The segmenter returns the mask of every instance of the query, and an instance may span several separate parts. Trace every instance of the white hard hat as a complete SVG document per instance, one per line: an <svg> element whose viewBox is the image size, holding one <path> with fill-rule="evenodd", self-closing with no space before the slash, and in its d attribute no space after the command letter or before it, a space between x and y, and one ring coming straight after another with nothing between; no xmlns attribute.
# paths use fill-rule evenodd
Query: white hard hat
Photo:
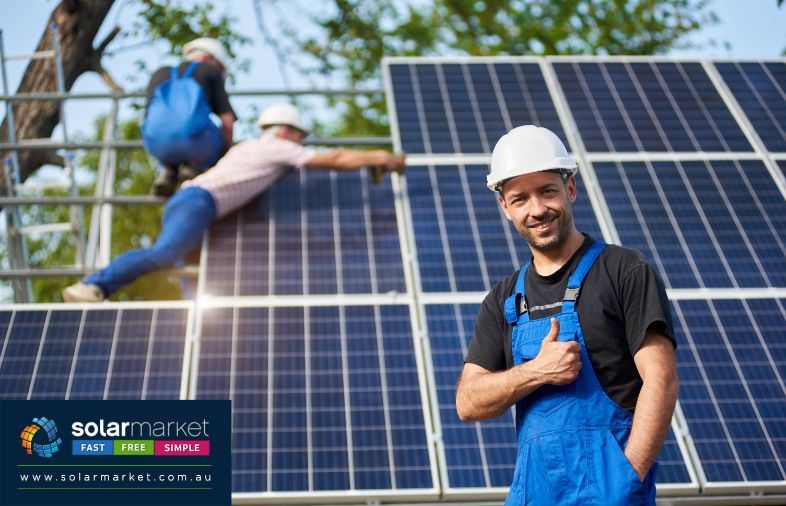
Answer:
<svg viewBox="0 0 786 506"><path fill-rule="evenodd" d="M302 122L297 108L290 104L285 102L271 104L262 112L257 121L257 125L262 129L276 125L285 125L293 127L307 133L309 132L308 128Z"/></svg>
<svg viewBox="0 0 786 506"><path fill-rule="evenodd" d="M565 145L554 133L545 128L532 125L525 125L514 128L500 138L492 152L490 172L487 176L487 187L494 191L498 191L506 180L520 175L549 170L561 170L573 176L578 170L578 166L575 160L568 155Z"/></svg>
<svg viewBox="0 0 786 506"><path fill-rule="evenodd" d="M187 43L183 47L183 55L187 60L190 54L196 51L203 51L213 56L226 70L228 59L228 55L223 45L216 39L206 37L198 38Z"/></svg>

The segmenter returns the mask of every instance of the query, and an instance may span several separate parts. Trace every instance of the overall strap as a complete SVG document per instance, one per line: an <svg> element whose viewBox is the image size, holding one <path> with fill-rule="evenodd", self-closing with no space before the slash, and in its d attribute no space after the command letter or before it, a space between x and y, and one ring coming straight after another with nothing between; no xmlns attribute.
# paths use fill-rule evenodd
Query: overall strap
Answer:
<svg viewBox="0 0 786 506"><path fill-rule="evenodd" d="M601 252L607 245L606 243L596 242L585 252L576 269L569 278L565 294L563 299L562 310L563 313L575 311L575 305L581 285L584 279Z"/></svg>
<svg viewBox="0 0 786 506"><path fill-rule="evenodd" d="M528 261L521 269L517 278L513 294L505 300L505 317L508 324L513 324L517 323L519 314L527 312L527 305L525 295L525 276L530 264Z"/></svg>
<svg viewBox="0 0 786 506"><path fill-rule="evenodd" d="M182 78L187 78L191 76L195 70L198 65L198 62L191 62L184 72Z"/></svg>
<svg viewBox="0 0 786 506"><path fill-rule="evenodd" d="M178 79L178 72L179 66L175 65L177 66L172 66L170 69L170 79L174 81Z"/></svg>

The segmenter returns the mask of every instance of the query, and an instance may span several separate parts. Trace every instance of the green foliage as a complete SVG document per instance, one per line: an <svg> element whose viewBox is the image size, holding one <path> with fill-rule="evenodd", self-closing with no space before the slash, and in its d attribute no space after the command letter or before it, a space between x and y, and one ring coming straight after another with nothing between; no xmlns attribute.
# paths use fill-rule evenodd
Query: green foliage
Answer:
<svg viewBox="0 0 786 506"><path fill-rule="evenodd" d="M251 39L234 30L237 19L232 16L217 13L224 2L204 1L177 2L170 0L135 0L139 10L129 29L123 31L122 38L146 42L162 40L168 44L168 52L173 56L182 56L182 46L193 39L200 37L211 37L221 41L233 63L231 70L243 72L248 70L250 61L237 61L237 47L250 43ZM144 60L136 60L135 65L138 73L146 74L151 71Z"/></svg>
<svg viewBox="0 0 786 506"><path fill-rule="evenodd" d="M467 0L380 2L373 0L333 0L326 11L311 15L317 34L302 35L290 28L283 28L281 33L290 34L290 43L310 56L311 70L343 80L352 85L378 84L380 80L380 61L383 56L443 55L602 55L661 54L682 45L686 35L718 20L707 8L708 0L509 0ZM334 135L384 132L386 106L383 97L376 97L366 104L358 103L355 98L343 100L345 111L341 121L329 133Z"/></svg>

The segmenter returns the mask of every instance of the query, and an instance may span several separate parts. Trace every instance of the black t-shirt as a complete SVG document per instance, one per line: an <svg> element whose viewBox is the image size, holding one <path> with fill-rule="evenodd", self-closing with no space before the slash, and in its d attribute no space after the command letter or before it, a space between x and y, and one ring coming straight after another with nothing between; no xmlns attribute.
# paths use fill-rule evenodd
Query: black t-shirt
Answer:
<svg viewBox="0 0 786 506"><path fill-rule="evenodd" d="M576 308L590 360L601 385L612 400L631 412L634 410L642 384L633 356L643 342L646 331L650 328L657 330L672 340L676 346L669 304L662 281L638 251L609 244L603 250L584 279L576 304ZM482 304L476 322L475 331L465 362L473 363L490 371L500 371L513 367L511 348L512 325L507 324L504 315L504 300L513 293L519 270L489 291ZM525 277L526 297L531 319L538 319L559 314L568 280L584 253L595 241L585 234L585 241L567 263L550 276L540 276L531 265Z"/></svg>
<svg viewBox="0 0 786 506"><path fill-rule="evenodd" d="M190 76L199 83L203 90L206 98L213 112L218 115L230 112L236 121L237 118L229 102L229 99L224 86L224 79L221 70L216 66L209 62L199 62ZM171 67L160 67L152 76L146 92L147 97L146 108L149 104L155 89L158 85L170 79L171 75ZM182 76L186 69L192 62L184 62L180 64L178 75Z"/></svg>

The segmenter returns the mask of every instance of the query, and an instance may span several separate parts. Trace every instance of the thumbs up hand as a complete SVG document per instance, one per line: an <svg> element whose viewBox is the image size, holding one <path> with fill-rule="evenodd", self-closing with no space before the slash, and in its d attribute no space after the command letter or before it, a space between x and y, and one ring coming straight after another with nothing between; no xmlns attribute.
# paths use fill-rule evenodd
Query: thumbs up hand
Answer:
<svg viewBox="0 0 786 506"><path fill-rule="evenodd" d="M552 318L549 332L542 342L540 352L529 364L541 375L543 383L558 385L564 385L573 382L577 377L582 365L580 357L581 346L577 341L563 342L558 341L560 325L556 318Z"/></svg>

